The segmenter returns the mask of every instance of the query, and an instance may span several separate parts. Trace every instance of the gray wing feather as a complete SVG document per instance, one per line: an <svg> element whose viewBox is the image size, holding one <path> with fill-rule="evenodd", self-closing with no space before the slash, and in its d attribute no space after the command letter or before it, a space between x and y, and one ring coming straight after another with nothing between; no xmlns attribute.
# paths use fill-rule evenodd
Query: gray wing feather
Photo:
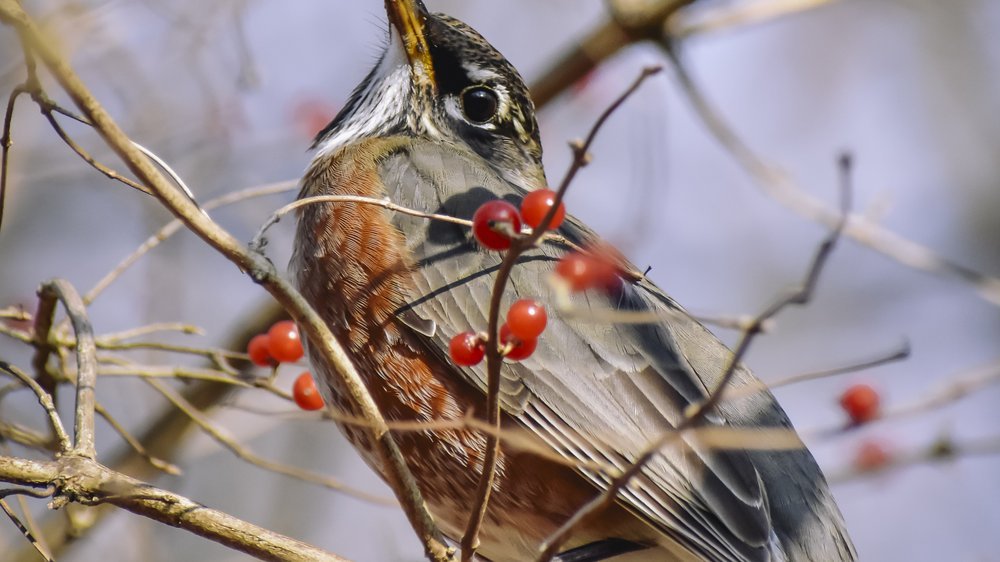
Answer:
<svg viewBox="0 0 1000 562"><path fill-rule="evenodd" d="M721 374L731 353L697 322L684 316L667 324L620 325L550 317L549 327L532 357L520 363L503 365L500 402L503 408L566 457L624 467L641 454L646 445L681 422L684 407L704 399ZM687 439L665 449L619 499L621 503L694 552L716 561L771 560L775 531L759 460L746 451L717 451ZM481 331L487 329L486 309L501 254L481 251L464 227L398 214L392 219L408 235L407 244L417 261L416 290L408 307L421 318L441 326ZM483 201L499 197L518 200L524 193L455 148L417 142L387 158L380 164L385 183L398 191L388 194L393 201L416 210L469 218ZM516 299L528 296L549 302L553 300L546 280L564 249L547 244L522 256L503 301L505 307ZM724 404L710 421L719 424L788 426L788 421L767 392ZM590 293L576 297L575 306L639 310L680 309L650 282L627 285L617 300ZM767 468L803 470L796 483L805 495L818 485L826 493L822 476L808 452ZM486 392L485 366L458 370L470 383ZM560 232L572 240L586 239L592 234L572 219ZM440 331L424 340L439 353L445 353L452 334ZM606 476L581 470L598 488L608 486ZM752 375L741 368L736 377L736 385L751 383ZM821 493L812 504L831 503Z"/></svg>

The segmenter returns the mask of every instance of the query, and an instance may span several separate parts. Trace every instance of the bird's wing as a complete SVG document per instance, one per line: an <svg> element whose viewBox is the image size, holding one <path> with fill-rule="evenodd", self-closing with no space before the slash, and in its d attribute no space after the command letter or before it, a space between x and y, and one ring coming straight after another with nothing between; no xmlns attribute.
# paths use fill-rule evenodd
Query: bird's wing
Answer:
<svg viewBox="0 0 1000 562"><path fill-rule="evenodd" d="M732 355L696 321L683 314L658 323L631 325L568 319L553 314L533 356L519 363L506 363L502 370L501 400L503 409L566 457L625 468L653 441L680 423L686 407L704 400ZM773 536L766 495L758 472L745 451L722 451L706 447L689 436L664 449L618 499L623 505L704 558L723 561L770 560ZM407 235L407 243L416 261L416 290L408 309L423 319L433 321L439 330L422 338L430 352L446 355L449 338L460 330L486 330L491 289L502 254L480 250L465 227L397 214L393 219ZM416 142L382 160L380 171L386 186L395 186L390 198L397 203L422 211L469 218L483 201L497 197L518 199L524 193L454 149ZM553 299L547 280L564 248L548 244L521 256L504 298L504 310L517 298L532 297L552 305ZM653 284L627 284L614 298L590 292L573 297L573 307L646 311L681 310ZM486 363L473 368L455 368L467 381L486 391ZM572 220L560 233L574 241L592 236L586 228ZM599 489L607 487L609 478L599 473L581 470ZM725 411L711 415L708 424L728 424ZM752 375L741 369L737 381L746 383Z"/></svg>

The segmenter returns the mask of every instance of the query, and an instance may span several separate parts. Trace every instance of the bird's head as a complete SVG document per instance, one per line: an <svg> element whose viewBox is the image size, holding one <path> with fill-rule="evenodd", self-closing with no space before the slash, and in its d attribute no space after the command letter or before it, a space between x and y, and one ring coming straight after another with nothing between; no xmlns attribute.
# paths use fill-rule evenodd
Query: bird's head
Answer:
<svg viewBox="0 0 1000 562"><path fill-rule="evenodd" d="M464 23L445 15L429 13L421 0L384 0L389 22L389 42L377 65L354 91L342 111L316 138L314 146L324 155L344 146L367 138L400 134L421 137L466 148L479 155L507 180L526 189L533 189L544 183L541 160L542 150L532 101L522 78L515 68L477 32Z"/></svg>

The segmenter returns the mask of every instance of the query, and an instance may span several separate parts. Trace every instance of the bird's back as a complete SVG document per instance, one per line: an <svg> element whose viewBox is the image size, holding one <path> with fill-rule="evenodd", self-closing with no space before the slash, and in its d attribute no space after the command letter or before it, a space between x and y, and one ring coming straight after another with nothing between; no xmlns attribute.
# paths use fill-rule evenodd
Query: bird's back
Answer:
<svg viewBox="0 0 1000 562"><path fill-rule="evenodd" d="M573 298L573 306L584 312L594 309L660 313L661 321L644 324L616 324L553 316L533 356L523 362L505 364L500 396L505 413L571 461L625 467L659 436L681 423L687 408L704 400L722 375L731 356L729 349L645 278L622 286L615 294L591 293ZM816 462L805 447L789 450L719 450L686 435L681 443L668 446L619 498L619 504L662 534L699 557L712 560L853 560L855 556L841 517ZM502 254L481 250L464 227L396 213L390 220L403 238L410 276L401 310L437 327L433 333L421 333L405 320L397 325L420 350L446 364L448 338L463 330L484 330L490 293ZM419 211L469 218L481 203L497 197L518 201L524 192L500 178L479 156L456 147L419 139L397 139L374 163L388 195L393 202ZM755 428L791 428L789 420L771 395L741 366L728 390L736 397L724 400L708 418L710 425ZM537 298L554 310L552 289L546 282L565 246L547 243L521 257L504 300L506 307L516 298ZM481 393L485 387L485 367L461 368L448 364L451 374ZM594 234L571 218L559 233L571 241L583 243ZM607 475L584 469L578 471L598 490L608 485Z"/></svg>

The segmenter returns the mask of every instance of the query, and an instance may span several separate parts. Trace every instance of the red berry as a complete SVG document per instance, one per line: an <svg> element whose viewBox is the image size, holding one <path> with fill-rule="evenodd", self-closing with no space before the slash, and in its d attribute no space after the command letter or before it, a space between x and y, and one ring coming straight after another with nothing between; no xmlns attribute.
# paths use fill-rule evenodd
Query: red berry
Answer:
<svg viewBox="0 0 1000 562"><path fill-rule="evenodd" d="M854 467L860 471L874 471L885 467L891 461L891 454L882 443L875 441L864 441L859 447L856 452L854 460Z"/></svg>
<svg viewBox="0 0 1000 562"><path fill-rule="evenodd" d="M469 331L458 334L451 339L449 347L450 356L455 363L461 366L475 366L483 360L485 353L485 347L484 343L475 332Z"/></svg>
<svg viewBox="0 0 1000 562"><path fill-rule="evenodd" d="M276 363L271 355L269 348L269 337L265 334L258 334L252 338L248 343L247 352L252 363L261 366L271 366Z"/></svg>
<svg viewBox="0 0 1000 562"><path fill-rule="evenodd" d="M530 299L522 299L515 302L510 308L507 314L507 325L514 336L521 340L530 340L538 338L544 330L547 322L547 316L544 306L537 301Z"/></svg>
<svg viewBox="0 0 1000 562"><path fill-rule="evenodd" d="M294 322L286 320L277 322L272 326L268 332L269 341L268 345L271 356L279 362L295 362L302 358L304 354L304 350L297 327Z"/></svg>
<svg viewBox="0 0 1000 562"><path fill-rule="evenodd" d="M512 333L510 328L506 323L499 329L499 338L502 346L506 347L509 344L514 344L505 356L506 359L513 361L520 361L527 358L533 354L537 346L537 339L523 339L519 338Z"/></svg>
<svg viewBox="0 0 1000 562"><path fill-rule="evenodd" d="M309 372L303 372L295 381L293 385L293 396L296 403L301 409L310 411L322 409L324 406L324 401L320 393L312 376Z"/></svg>
<svg viewBox="0 0 1000 562"><path fill-rule="evenodd" d="M473 217L473 233L481 245L491 250L504 250L509 248L511 244L510 233L520 234L521 226L521 219L516 207L504 200L493 200L483 204L478 208Z"/></svg>
<svg viewBox="0 0 1000 562"><path fill-rule="evenodd" d="M523 199L521 205L521 212L523 220L526 224L533 228L538 228L546 215L555 203L556 196L556 192L549 189L541 189L528 193ZM564 204L560 202L559 206L548 227L549 231L557 228L562 224L566 213Z"/></svg>
<svg viewBox="0 0 1000 562"><path fill-rule="evenodd" d="M564 256L556 266L555 273L568 282L572 291L578 292L593 288L600 288L604 289L613 287L618 280L617 268L609 261L593 255L579 252L573 252Z"/></svg>
<svg viewBox="0 0 1000 562"><path fill-rule="evenodd" d="M854 424L861 424L872 421L879 416L880 398L878 393L871 386L864 384L858 384L850 387L840 396L840 405Z"/></svg>

